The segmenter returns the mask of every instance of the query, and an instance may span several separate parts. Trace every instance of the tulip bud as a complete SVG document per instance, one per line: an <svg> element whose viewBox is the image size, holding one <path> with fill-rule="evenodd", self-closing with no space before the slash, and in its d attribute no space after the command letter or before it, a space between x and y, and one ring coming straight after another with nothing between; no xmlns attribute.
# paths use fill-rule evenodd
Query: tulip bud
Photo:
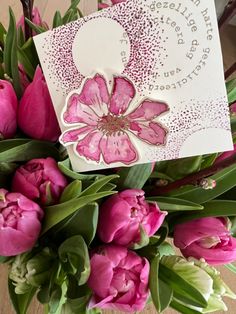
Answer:
<svg viewBox="0 0 236 314"><path fill-rule="evenodd" d="M17 111L18 103L16 95L11 83L8 82L4 80L0 80L0 138L2 139L11 138L15 135L17 127Z"/></svg>
<svg viewBox="0 0 236 314"><path fill-rule="evenodd" d="M36 70L35 75L33 81L26 89L22 98L20 102L18 114L18 122L19 126L24 133L29 136L35 139L53 141L51 142L57 141L60 134L60 130L53 106L48 89L47 85L44 78L42 71L39 66Z"/></svg>
<svg viewBox="0 0 236 314"><path fill-rule="evenodd" d="M15 286L15 293L18 294L23 294L27 293L30 289L31 287L28 283L26 277L27 270L26 268L26 264L31 255L31 253L25 253L15 257L14 261L12 264L9 274L9 278L13 281L13 285Z"/></svg>
<svg viewBox="0 0 236 314"><path fill-rule="evenodd" d="M202 179L199 184L199 186L203 188L205 190L210 190L215 188L217 184L215 180L208 178L204 178L206 179Z"/></svg>
<svg viewBox="0 0 236 314"><path fill-rule="evenodd" d="M47 282L53 268L55 260L55 256L51 249L50 249L46 247L40 253L36 255L27 262L26 266L27 272L25 276L29 284L35 287L38 287L42 285L46 282Z"/></svg>
<svg viewBox="0 0 236 314"><path fill-rule="evenodd" d="M208 265L203 259L199 260L192 258L186 260L182 257L178 256L164 256L161 260L161 265L163 265L169 270L175 273L195 289L199 291L207 303L207 308L202 308L183 303L181 299L180 303L190 308L203 313L207 313L221 310L225 311L228 309L222 299L223 296L226 296L235 300L236 296L230 289L223 281L220 276L220 274L215 268ZM170 278L166 278L169 285L171 285ZM174 283L173 287L175 290L176 283ZM162 278L165 282L165 274Z"/></svg>

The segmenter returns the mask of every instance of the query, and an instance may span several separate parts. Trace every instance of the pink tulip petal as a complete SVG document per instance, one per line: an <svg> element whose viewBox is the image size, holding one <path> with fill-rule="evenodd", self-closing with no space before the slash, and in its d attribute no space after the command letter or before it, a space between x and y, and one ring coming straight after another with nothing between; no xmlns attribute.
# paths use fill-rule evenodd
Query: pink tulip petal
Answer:
<svg viewBox="0 0 236 314"><path fill-rule="evenodd" d="M132 82L125 78L121 77L115 77L114 80L112 95L110 103L110 110L113 114L117 115L125 113L128 107L133 99L135 95L135 89L132 83Z"/></svg>
<svg viewBox="0 0 236 314"><path fill-rule="evenodd" d="M69 130L63 133L60 138L60 143L61 141L64 145L68 143L70 144L78 141L79 139L80 141L80 137L83 136L88 133L92 131L94 127L88 126L77 129Z"/></svg>
<svg viewBox="0 0 236 314"><path fill-rule="evenodd" d="M80 141L78 143L76 147L76 150L80 156L82 156L88 159L88 160L92 160L97 162L101 161L100 160L101 151L100 144L103 134L99 131L93 131L88 134Z"/></svg>
<svg viewBox="0 0 236 314"><path fill-rule="evenodd" d="M182 254L186 257L194 257L198 259L203 258L211 265L220 265L230 263L236 261L236 239L232 238L231 237L231 242L229 245L220 247L218 248L212 248L210 249L201 247L196 243L194 243L185 248L186 249L181 250Z"/></svg>
<svg viewBox="0 0 236 314"><path fill-rule="evenodd" d="M12 191L22 193L23 195L27 195L28 198L33 200L39 198L39 192L36 186L35 186L29 182L23 174L22 174L20 170L16 171L12 181Z"/></svg>
<svg viewBox="0 0 236 314"><path fill-rule="evenodd" d="M41 229L41 224L39 220L38 213L37 213L33 211L30 212L24 211L22 214L21 218L17 221L17 230L22 231L23 233L28 235L28 236L33 238L38 237Z"/></svg>
<svg viewBox="0 0 236 314"><path fill-rule="evenodd" d="M220 219L212 217L208 217L206 218L196 219L189 222L177 225L176 226L174 232L174 243L178 248L183 249L195 242L207 237L222 236L224 236L229 233Z"/></svg>
<svg viewBox="0 0 236 314"><path fill-rule="evenodd" d="M80 102L80 96L77 94L72 94L68 100L67 103L67 109L63 116L64 121L69 124L78 123L82 123L86 124L90 126L96 126L99 119L99 118L94 111L91 106L89 106Z"/></svg>
<svg viewBox="0 0 236 314"><path fill-rule="evenodd" d="M151 122L147 125L143 123L137 122L133 122L130 124L130 128L133 132L139 139L143 140L149 144L154 145L162 145L165 143L166 139L167 131L159 124L155 122Z"/></svg>
<svg viewBox="0 0 236 314"><path fill-rule="evenodd" d="M18 255L29 250L34 246L36 241L36 237L30 237L22 232L9 227L4 227L6 228L1 228L0 233L0 255L3 256L13 256Z"/></svg>
<svg viewBox="0 0 236 314"><path fill-rule="evenodd" d="M127 165L132 163L136 161L138 157L137 151L130 140L129 136L125 133L118 133L111 135L112 136L103 137L101 142L100 145L101 148L104 161L108 164L116 162L122 162Z"/></svg>
<svg viewBox="0 0 236 314"><path fill-rule="evenodd" d="M169 108L167 104L162 102L155 101L149 100L144 100L138 107L138 108L128 115L128 118L132 120L138 119L139 120L152 120L163 113L169 111Z"/></svg>
<svg viewBox="0 0 236 314"><path fill-rule="evenodd" d="M126 202L119 198L119 195L115 195L114 197L109 199L104 203L100 209L99 216L98 232L99 236L103 242L108 243L113 241L117 233L126 226L128 227L129 226L128 221L129 223L130 212L129 207ZM109 217L109 222L106 226L104 229L104 222L106 221L106 217Z"/></svg>
<svg viewBox="0 0 236 314"><path fill-rule="evenodd" d="M109 294L110 290L110 287L113 275L113 269L112 265L110 261L106 256L97 254L94 254L92 257L90 262L91 266L91 273L88 282L89 287L100 297L102 298L106 298Z"/></svg>

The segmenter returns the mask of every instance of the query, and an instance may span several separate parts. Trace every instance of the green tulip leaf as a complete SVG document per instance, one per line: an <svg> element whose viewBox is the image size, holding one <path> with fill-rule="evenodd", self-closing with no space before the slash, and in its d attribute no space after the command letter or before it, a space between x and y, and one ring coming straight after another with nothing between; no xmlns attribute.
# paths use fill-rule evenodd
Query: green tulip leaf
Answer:
<svg viewBox="0 0 236 314"><path fill-rule="evenodd" d="M21 63L26 73L31 80L33 80L34 75L35 71L35 69L28 57L28 56L25 52L21 47L18 47L17 54L19 62Z"/></svg>
<svg viewBox="0 0 236 314"><path fill-rule="evenodd" d="M63 22L61 14L59 11L56 11L53 19L53 28L55 28L63 25Z"/></svg>
<svg viewBox="0 0 236 314"><path fill-rule="evenodd" d="M50 206L45 208L45 215L43 227L41 235L42 235L54 226L61 222L62 221L66 218L73 214L78 210L87 205L99 199L115 194L117 192L111 191L107 191L109 192L100 192L93 194L80 197L78 199L74 199L61 204Z"/></svg>
<svg viewBox="0 0 236 314"><path fill-rule="evenodd" d="M159 275L160 279L170 287L173 289L174 293L178 293L185 296L189 303L194 305L195 306L200 307L204 307L203 308L207 306L207 301L201 293L192 285L187 281L184 279L174 271L166 266L160 263L159 268Z"/></svg>
<svg viewBox="0 0 236 314"><path fill-rule="evenodd" d="M67 274L74 275L78 282L78 285L82 285L86 283L89 277L90 273L90 262L88 250L87 246L84 240L80 235L76 235L64 241L61 245L58 250L59 257L62 263L62 267Z"/></svg>
<svg viewBox="0 0 236 314"><path fill-rule="evenodd" d="M4 46L4 40L5 42L4 38L7 32L2 23L0 21L0 44L3 48Z"/></svg>
<svg viewBox="0 0 236 314"><path fill-rule="evenodd" d="M197 311L187 307L187 306L184 305L180 303L176 300L174 298L170 304L170 306L174 309L179 313L186 314L201 314L202 312Z"/></svg>
<svg viewBox="0 0 236 314"><path fill-rule="evenodd" d="M9 8L9 27L6 35L4 51L4 59L5 73L12 79L13 85L14 88L18 98L20 98L22 94L20 79L20 77L18 68L17 47L17 33L15 17L13 12L11 8Z"/></svg>
<svg viewBox="0 0 236 314"><path fill-rule="evenodd" d="M230 104L236 101L236 78L235 78L231 80L226 83L227 93L228 97L228 101Z"/></svg>
<svg viewBox="0 0 236 314"><path fill-rule="evenodd" d="M232 272L236 274L236 266L232 264L225 264L227 265L223 265Z"/></svg>
<svg viewBox="0 0 236 314"><path fill-rule="evenodd" d="M16 314L27 314L27 310L35 294L37 289L33 287L32 287L28 293L19 295L15 293L15 287L12 281L9 278L8 283L8 289L10 298L13 306L15 310Z"/></svg>
<svg viewBox="0 0 236 314"><path fill-rule="evenodd" d="M118 172L119 178L116 183L118 185L119 189L142 189L145 184L149 178L152 172L152 163L147 163L149 164L136 165L129 168L121 168Z"/></svg>
<svg viewBox="0 0 236 314"><path fill-rule="evenodd" d="M172 228L177 224L179 224L196 219L198 219L206 217L234 217L236 212L236 201L218 200L214 200L204 204L204 210L196 213L197 212L188 212L188 215L185 214L181 214L181 215L177 217L173 217L173 219L169 222Z"/></svg>
<svg viewBox="0 0 236 314"><path fill-rule="evenodd" d="M109 175L107 176L106 176L96 180L95 182L89 185L86 189L82 191L80 195L82 196L94 194L99 191L111 181L120 177L117 175Z"/></svg>
<svg viewBox="0 0 236 314"><path fill-rule="evenodd" d="M176 197L178 198L187 200L195 203L202 204L206 202L216 198L236 186L236 179L235 181L236 173L236 164L231 165L233 166L227 167L227 168L220 171L216 174L210 177L212 179L216 181L216 187L211 190L204 190L203 188L194 186L189 186L183 187L170 193L171 198L172 197Z"/></svg>
<svg viewBox="0 0 236 314"><path fill-rule="evenodd" d="M60 202L58 203L62 203L78 197L80 196L82 189L82 182L79 180L75 180L69 184L64 190L60 198Z"/></svg>
<svg viewBox="0 0 236 314"><path fill-rule="evenodd" d="M81 235L89 246L90 242L91 243L95 236L97 228L98 220L98 214L99 212L97 203L91 203L84 206L68 218L63 221L54 227L51 231L52 237L56 240L54 242L64 240L75 235Z"/></svg>
<svg viewBox="0 0 236 314"><path fill-rule="evenodd" d="M145 198L149 201L156 201L161 210L166 210L171 212L178 211L184 211L201 210L205 208L201 205L188 201L181 199L169 197L154 196L156 197L151 197Z"/></svg>
<svg viewBox="0 0 236 314"><path fill-rule="evenodd" d="M23 161L27 161L35 158L39 158L52 157L58 160L60 158L59 153L55 146L52 143L35 140L25 139L13 139L9 140L5 140L0 142L0 163L4 162L7 163Z"/></svg>
<svg viewBox="0 0 236 314"><path fill-rule="evenodd" d="M62 173L66 175L68 177L75 180L87 181L94 180L104 177L104 175L98 174L81 174L73 171L70 167L70 163L69 159L67 159L63 161L58 163L58 166Z"/></svg>
<svg viewBox="0 0 236 314"><path fill-rule="evenodd" d="M39 26L30 21L28 18L25 18L25 19L27 23L36 34L40 34L46 32L47 30L46 28Z"/></svg>

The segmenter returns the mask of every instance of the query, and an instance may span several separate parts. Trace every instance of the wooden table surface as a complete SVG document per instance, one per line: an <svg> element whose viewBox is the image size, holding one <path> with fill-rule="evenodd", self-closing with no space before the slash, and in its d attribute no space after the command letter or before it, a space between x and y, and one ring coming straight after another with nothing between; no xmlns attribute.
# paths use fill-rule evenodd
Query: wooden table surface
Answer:
<svg viewBox="0 0 236 314"><path fill-rule="evenodd" d="M232 26L228 26L223 32L221 36L224 56L224 63L226 69L236 60L236 28ZM35 4L39 9L44 21L46 21L50 24L52 20L52 16L56 9L64 12L69 5L70 0L59 0L55 1L43 0L35 0ZM10 304L7 288L7 267L4 265L0 265L0 314L13 314L14 312ZM15 13L17 18L18 19L21 14L21 5L19 0L1 0L0 9L0 21L7 26L8 20L8 7L11 6ZM81 0L80 8L85 15L97 9L96 8L97 0ZM221 267L222 276L229 286L236 292L236 277L231 274L228 270L223 267ZM30 314L40 314L44 312L42 308L35 299L28 312ZM236 301L226 300L229 309L228 314L236 314ZM156 313L155 309L151 306L148 306L142 314L152 314ZM107 314L118 314L118 312L110 311L103 311ZM173 314L177 311L167 310L165 314ZM224 312L218 312L219 314Z"/></svg>

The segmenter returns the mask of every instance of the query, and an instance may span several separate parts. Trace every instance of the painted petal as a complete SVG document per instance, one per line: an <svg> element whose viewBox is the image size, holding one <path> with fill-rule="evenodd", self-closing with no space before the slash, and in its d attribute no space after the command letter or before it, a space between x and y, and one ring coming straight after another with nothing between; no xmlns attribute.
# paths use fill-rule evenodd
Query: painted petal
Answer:
<svg viewBox="0 0 236 314"><path fill-rule="evenodd" d="M93 77L95 78L87 79L85 82L83 88L79 97L80 102L81 102L87 105L92 105L105 103L108 104L109 102L109 95L106 82L104 78L101 75L97 74Z"/></svg>
<svg viewBox="0 0 236 314"><path fill-rule="evenodd" d="M81 135L87 134L88 133L92 131L94 129L91 127L81 127L83 128L69 130L64 132L61 136L60 138L60 142L64 145L66 144L70 144L78 141Z"/></svg>
<svg viewBox="0 0 236 314"><path fill-rule="evenodd" d="M149 100L145 100L140 104L138 108L128 115L129 119L152 120L163 113L168 111L169 110L168 105L162 102Z"/></svg>
<svg viewBox="0 0 236 314"><path fill-rule="evenodd" d="M152 122L147 125L143 123L135 122L130 123L130 128L133 132L139 139L143 140L149 144L156 145L160 145L165 143L167 132L162 126L155 122Z"/></svg>
<svg viewBox="0 0 236 314"><path fill-rule="evenodd" d="M115 77L114 80L113 90L112 93L110 105L110 112L111 112L116 115L123 114L127 109L130 103L133 99L135 95L135 89L133 85L128 79L120 77Z"/></svg>
<svg viewBox="0 0 236 314"><path fill-rule="evenodd" d="M103 138L100 145L102 152L103 158L106 163L109 164L116 162L122 162L125 164L130 164L135 161L136 161L138 156L136 150L131 141L129 137L126 133L117 133L114 135L108 136Z"/></svg>
<svg viewBox="0 0 236 314"><path fill-rule="evenodd" d="M81 97L76 93L71 95L67 103L67 108L64 114L63 115L63 119L66 123L70 124L77 123L84 123L88 125L93 125L93 126L97 125L97 122L99 118L90 106L81 103L79 99Z"/></svg>
<svg viewBox="0 0 236 314"><path fill-rule="evenodd" d="M99 162L100 160L101 151L100 146L100 142L102 138L103 134L101 132L97 131L93 131L88 134L77 144L76 149L76 150L80 156L82 156L88 159L89 160L91 160Z"/></svg>

